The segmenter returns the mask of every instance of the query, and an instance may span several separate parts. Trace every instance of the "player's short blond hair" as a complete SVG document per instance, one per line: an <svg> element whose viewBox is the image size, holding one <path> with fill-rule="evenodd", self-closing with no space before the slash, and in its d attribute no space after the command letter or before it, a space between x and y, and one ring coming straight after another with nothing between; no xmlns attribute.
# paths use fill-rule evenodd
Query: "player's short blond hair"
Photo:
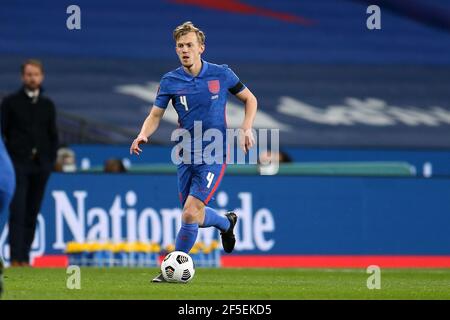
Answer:
<svg viewBox="0 0 450 320"><path fill-rule="evenodd" d="M200 45L204 45L205 43L205 37L206 39L204 32L202 31L196 27L194 25L191 21L187 21L180 25L175 28L173 32L173 37L176 43L181 36L186 35L186 34L191 32L195 32Z"/></svg>

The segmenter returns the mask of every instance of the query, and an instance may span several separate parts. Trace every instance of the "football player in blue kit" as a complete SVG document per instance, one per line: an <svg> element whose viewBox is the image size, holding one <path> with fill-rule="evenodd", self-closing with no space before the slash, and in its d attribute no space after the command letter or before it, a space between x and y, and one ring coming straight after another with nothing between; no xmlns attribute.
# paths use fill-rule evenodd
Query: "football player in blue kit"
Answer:
<svg viewBox="0 0 450 320"><path fill-rule="evenodd" d="M7 213L11 199L12 199L15 188L15 175L13 166L5 146L1 137L0 138L0 234L4 226L7 221L6 213ZM0 298L3 290L3 269L4 267L2 257L0 251Z"/></svg>
<svg viewBox="0 0 450 320"><path fill-rule="evenodd" d="M224 216L212 208L207 206L219 186L225 172L227 155L226 129L227 129L225 108L228 91L234 95L245 104L245 115L241 127L239 144L245 153L255 144L252 128L257 109L257 100L251 92L227 65L218 65L204 61L201 56L205 49L205 34L190 22L185 22L174 30L173 35L176 45L176 52L182 66L166 74L162 77L155 102L143 124L139 134L130 147L130 152L138 155L141 151L140 144L147 143L148 139L156 130L170 100L178 115L179 128L190 133L190 144L193 148L183 148L179 159L183 159L177 166L178 185L180 201L183 207L181 227L176 237L175 250L189 253L196 240L199 227L217 227L220 231L224 252L231 253L235 245L235 236L233 231L237 221L237 215L231 211ZM197 143L200 138L194 135L199 130L203 133L210 129L219 130L223 136L222 152L215 152L213 162L201 157L208 143L204 141ZM156 282L163 282L165 278L160 274L151 281Z"/></svg>

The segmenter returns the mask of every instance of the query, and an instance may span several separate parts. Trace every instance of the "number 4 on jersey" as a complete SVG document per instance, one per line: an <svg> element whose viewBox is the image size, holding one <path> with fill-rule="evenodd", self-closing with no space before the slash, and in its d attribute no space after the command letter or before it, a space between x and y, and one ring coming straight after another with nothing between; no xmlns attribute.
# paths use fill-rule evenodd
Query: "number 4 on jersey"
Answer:
<svg viewBox="0 0 450 320"><path fill-rule="evenodd" d="M188 111L188 106L186 96L180 96L180 103L184 106L186 111Z"/></svg>
<svg viewBox="0 0 450 320"><path fill-rule="evenodd" d="M214 178L214 174L210 172L209 171L206 178L208 182L207 187L209 189L212 183Z"/></svg>

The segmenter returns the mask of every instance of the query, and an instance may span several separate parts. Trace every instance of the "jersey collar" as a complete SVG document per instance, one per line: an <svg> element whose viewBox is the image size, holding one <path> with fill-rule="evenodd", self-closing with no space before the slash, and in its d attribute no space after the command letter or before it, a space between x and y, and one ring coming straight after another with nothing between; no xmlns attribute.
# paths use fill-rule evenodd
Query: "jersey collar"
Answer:
<svg viewBox="0 0 450 320"><path fill-rule="evenodd" d="M180 67L183 74L186 79L191 80L195 78L199 78L204 76L208 68L208 62L204 61L206 60L201 59L202 64L202 68L199 74L195 77L190 74L184 70L183 66Z"/></svg>

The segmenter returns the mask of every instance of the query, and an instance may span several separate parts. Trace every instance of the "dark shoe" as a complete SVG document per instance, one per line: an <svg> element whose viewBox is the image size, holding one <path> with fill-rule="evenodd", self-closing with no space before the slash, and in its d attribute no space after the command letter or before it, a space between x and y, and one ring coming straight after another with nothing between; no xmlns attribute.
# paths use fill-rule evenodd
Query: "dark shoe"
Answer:
<svg viewBox="0 0 450 320"><path fill-rule="evenodd" d="M233 231L235 226L237 222L237 216L234 212L230 211L226 215L230 222L230 226L228 230L224 232L221 232L222 244L225 252L227 253L231 253L234 249L236 240Z"/></svg>
<svg viewBox="0 0 450 320"><path fill-rule="evenodd" d="M20 262L16 260L12 260L10 266L13 267L19 267L21 266L21 262Z"/></svg>
<svg viewBox="0 0 450 320"><path fill-rule="evenodd" d="M151 282L156 283L167 282L164 278L162 274L163 273L159 273L155 278L153 278Z"/></svg>

